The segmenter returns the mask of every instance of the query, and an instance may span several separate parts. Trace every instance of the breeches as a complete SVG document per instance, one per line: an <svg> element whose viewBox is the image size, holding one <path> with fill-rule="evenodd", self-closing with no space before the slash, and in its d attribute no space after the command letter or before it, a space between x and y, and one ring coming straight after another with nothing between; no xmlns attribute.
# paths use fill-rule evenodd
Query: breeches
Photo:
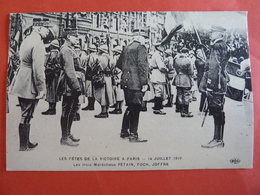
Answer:
<svg viewBox="0 0 260 195"><path fill-rule="evenodd" d="M207 96L208 103L209 109L209 113L213 115L216 115L214 114L219 113L223 111L224 107L225 100L224 98L224 94L219 94L211 93L210 91L210 95Z"/></svg>
<svg viewBox="0 0 260 195"><path fill-rule="evenodd" d="M34 111L37 105L39 100L37 99L27 99L19 97L18 96L18 100L21 108L21 122L19 123L24 124L30 124L30 122L33 117Z"/></svg>
<svg viewBox="0 0 260 195"><path fill-rule="evenodd" d="M177 95L178 103L181 105L187 105L189 104L190 96L190 92L191 88L190 87L188 88L181 87L177 87Z"/></svg>

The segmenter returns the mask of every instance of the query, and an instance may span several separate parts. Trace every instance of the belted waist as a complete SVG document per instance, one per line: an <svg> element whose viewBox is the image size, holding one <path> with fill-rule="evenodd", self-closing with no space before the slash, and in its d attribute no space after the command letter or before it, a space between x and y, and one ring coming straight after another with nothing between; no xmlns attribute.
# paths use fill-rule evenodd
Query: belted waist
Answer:
<svg viewBox="0 0 260 195"><path fill-rule="evenodd" d="M32 68L32 64L31 63L23 62L22 61L21 66L23 66L29 68L33 69Z"/></svg>
<svg viewBox="0 0 260 195"><path fill-rule="evenodd" d="M107 76L112 76L112 71L100 71L101 73Z"/></svg>

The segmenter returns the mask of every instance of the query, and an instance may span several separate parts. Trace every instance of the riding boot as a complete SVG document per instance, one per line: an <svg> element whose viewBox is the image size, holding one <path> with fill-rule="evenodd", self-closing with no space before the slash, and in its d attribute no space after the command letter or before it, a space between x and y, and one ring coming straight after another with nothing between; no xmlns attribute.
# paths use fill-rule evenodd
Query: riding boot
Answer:
<svg viewBox="0 0 260 195"><path fill-rule="evenodd" d="M29 137L30 133L30 124L25 124L27 125L28 133L28 146L30 149L34 148L38 146L38 143L36 142L30 142L30 135Z"/></svg>
<svg viewBox="0 0 260 195"><path fill-rule="evenodd" d="M20 147L20 151L24 151L28 150L29 146L28 148L28 140L29 142L28 135L28 129L26 125L27 124L21 124L20 122L19 127L19 133Z"/></svg>
<svg viewBox="0 0 260 195"><path fill-rule="evenodd" d="M123 138L129 137L130 120L129 117L130 111L127 109L126 110L123 117L122 125L121 130L120 137Z"/></svg>

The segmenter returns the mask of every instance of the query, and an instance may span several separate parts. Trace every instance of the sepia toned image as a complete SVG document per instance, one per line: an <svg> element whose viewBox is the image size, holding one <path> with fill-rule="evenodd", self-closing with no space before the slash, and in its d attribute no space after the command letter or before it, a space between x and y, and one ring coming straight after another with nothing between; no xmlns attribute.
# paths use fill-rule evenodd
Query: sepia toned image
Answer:
<svg viewBox="0 0 260 195"><path fill-rule="evenodd" d="M10 13L9 51L7 89L7 106L6 139L7 171L50 171L153 170L200 169L229 169L252 168L253 150L253 97L251 79L251 67L249 55L249 42L247 24L247 12L86 12L64 13Z"/></svg>

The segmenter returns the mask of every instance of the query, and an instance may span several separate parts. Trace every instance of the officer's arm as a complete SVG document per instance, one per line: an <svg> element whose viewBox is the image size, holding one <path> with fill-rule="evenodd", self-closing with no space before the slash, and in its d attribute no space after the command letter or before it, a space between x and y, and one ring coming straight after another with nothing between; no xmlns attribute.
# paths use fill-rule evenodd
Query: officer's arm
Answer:
<svg viewBox="0 0 260 195"><path fill-rule="evenodd" d="M80 86L76 76L76 72L75 72L73 56L71 52L72 51L66 50L62 55L62 57L64 61L64 70L66 75L68 79L67 78L67 83L71 89L72 90L76 90L80 89Z"/></svg>
<svg viewBox="0 0 260 195"><path fill-rule="evenodd" d="M160 56L159 55L156 59L156 63L158 67L159 70L164 73L168 71L167 70L166 66L164 62Z"/></svg>
<svg viewBox="0 0 260 195"><path fill-rule="evenodd" d="M46 90L45 81L44 67L45 59L45 48L43 43L39 43L33 48L32 53L32 57L33 61L32 65L33 75L33 81L35 85L36 89L38 93Z"/></svg>
<svg viewBox="0 0 260 195"><path fill-rule="evenodd" d="M148 71L149 67L148 62L148 58L147 60L148 56L147 49L146 50L145 46L142 45L138 47L138 64L137 69L138 67L138 72L140 80L141 87L142 86L147 85L148 83Z"/></svg>
<svg viewBox="0 0 260 195"><path fill-rule="evenodd" d="M122 69L123 57L123 53L125 52L122 52L119 57L119 58L116 63L116 67L120 69L121 71Z"/></svg>

